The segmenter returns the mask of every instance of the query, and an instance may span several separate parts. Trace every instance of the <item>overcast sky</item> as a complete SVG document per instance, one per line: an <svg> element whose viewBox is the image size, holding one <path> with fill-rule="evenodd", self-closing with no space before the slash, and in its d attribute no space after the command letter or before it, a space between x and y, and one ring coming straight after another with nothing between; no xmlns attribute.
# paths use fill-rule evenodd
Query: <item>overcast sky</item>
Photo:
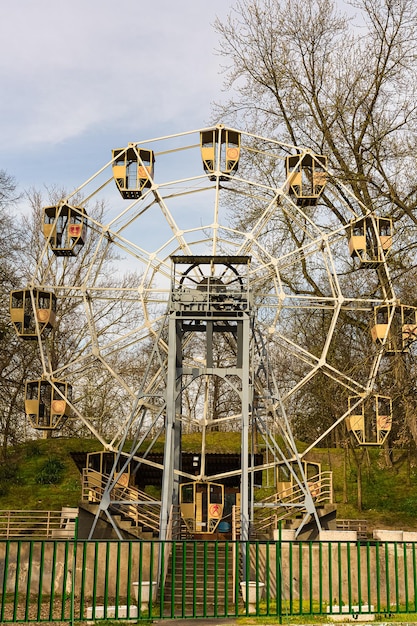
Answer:
<svg viewBox="0 0 417 626"><path fill-rule="evenodd" d="M217 36L212 26L216 16L223 18L230 12L235 0L118 0L20 0L3 7L0 29L0 126L0 167L15 177L20 190L56 185L69 191L80 184L110 159L112 148L125 146L130 141L138 141L202 127L208 123L212 101L220 98L222 83L221 69L222 59L216 55Z"/></svg>

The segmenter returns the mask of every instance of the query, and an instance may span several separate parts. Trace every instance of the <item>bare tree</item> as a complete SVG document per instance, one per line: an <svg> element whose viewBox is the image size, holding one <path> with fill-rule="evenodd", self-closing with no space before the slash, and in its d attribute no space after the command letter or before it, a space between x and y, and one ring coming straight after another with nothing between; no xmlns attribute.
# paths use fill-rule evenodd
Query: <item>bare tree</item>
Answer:
<svg viewBox="0 0 417 626"><path fill-rule="evenodd" d="M308 0L302 4L283 0L239 0L234 11L225 23L217 21L216 27L220 37L220 54L227 59L226 86L236 96L216 111L219 115L242 120L250 128L264 129L268 134L295 145L305 145L328 156L331 167L343 183L352 188L355 194L368 206L376 204L399 219L405 215L415 223L414 209L417 189L415 164L417 107L416 86L417 71L415 45L417 30L417 8L413 0L359 0L348 4L358 12L350 19L340 12L333 0Z"/></svg>
<svg viewBox="0 0 417 626"><path fill-rule="evenodd" d="M356 0L344 3L331 0L307 0L301 3L284 0L239 0L226 21L217 20L215 27L219 36L219 52L224 60L225 89L231 97L214 108L215 118L252 132L277 139L293 146L304 146L328 157L329 169L335 176L332 182L349 205L344 189L349 189L367 210L376 210L379 215L392 217L395 223L394 251L390 258L390 268L397 298L406 298L409 305L416 306L416 297L407 287L415 281L417 170L417 91L417 69L415 43L417 32L417 7L412 0ZM385 375L378 383L399 397L398 431L411 433L417 443L412 394L415 365L411 356L399 355L385 367ZM337 397L317 379L294 415L302 433L313 439L317 428L324 431L336 405L346 400ZM341 318L342 344L333 348L335 362L342 360L354 371L368 356L371 344L359 337L370 329L365 319L347 313ZM282 276L283 282L295 292L322 295L321 277L306 264L301 263L298 274L291 270ZM270 228L270 244L284 249L286 240L291 239L297 247L303 244L300 232L283 213ZM345 275L354 287L360 281L362 290L372 294L381 289L377 272L362 270L361 279L352 267ZM296 316L286 322L293 333L304 333L305 347L314 353L314 342L320 331L319 319L309 321L309 333ZM333 217L333 225L346 226L346 217L329 193L320 200ZM259 162L259 175L273 181L283 177L274 164L265 159ZM249 224L258 218L256 201L244 212L236 204L234 218L241 226L243 217ZM293 374L292 366L284 356L274 360L285 364L279 371L283 384ZM313 433L304 420L309 414L312 418ZM398 364L408 357L407 366Z"/></svg>
<svg viewBox="0 0 417 626"><path fill-rule="evenodd" d="M93 342L101 343L101 336L105 334L115 340L138 324L138 308L133 297L120 298L120 293L124 288L129 294L140 279L133 271L121 275L114 270L118 259L113 248L100 243L100 239L94 227L89 227L85 243L76 257L56 257L49 248L43 233L43 207L58 205L64 194L56 190L51 190L46 198L35 189L26 194L30 210L17 225L19 247L16 251L14 265L22 269L12 287L23 289L32 284L54 292L57 298L56 325L42 343L19 340L10 329L11 345L19 348L14 358L9 359L9 371L13 367L15 397L10 400L9 406L23 414L23 392L25 379L40 379L45 375L68 382L73 388L73 401L82 420L69 420L64 427L65 434L90 434L88 426L106 438L126 417L128 391L119 385L120 373L138 381L140 376L137 350L128 343L125 349L106 349L105 359L94 357ZM102 220L105 208L101 203L86 209L94 224ZM86 284L85 297L79 288L81 284ZM104 247L97 256L96 251L99 244ZM46 430L43 435L51 436L54 431ZM29 427L27 433L37 436ZM10 439L3 426L4 437Z"/></svg>
<svg viewBox="0 0 417 626"><path fill-rule="evenodd" d="M3 305L0 309L0 420L1 456L6 457L8 443L18 443L24 435L24 425L22 405L22 389L23 381L33 356L30 351L24 352L11 327L8 311L10 291L19 284L22 272L22 266L17 262L21 245L21 235L20 222L16 217L16 202L18 198L16 184L13 178L4 171L0 171L0 227L2 235L0 239L0 292Z"/></svg>

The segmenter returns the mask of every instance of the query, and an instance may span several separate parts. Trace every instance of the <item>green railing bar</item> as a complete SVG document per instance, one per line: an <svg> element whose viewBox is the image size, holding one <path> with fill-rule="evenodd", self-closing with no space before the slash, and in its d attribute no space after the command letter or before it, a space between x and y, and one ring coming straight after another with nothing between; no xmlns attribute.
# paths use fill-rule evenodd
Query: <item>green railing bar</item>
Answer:
<svg viewBox="0 0 417 626"><path fill-rule="evenodd" d="M69 570L69 555L70 549L69 551L70 546L69 541L64 541L65 548L64 552L65 556L65 562L63 578L62 601L62 608L63 610L62 617L65 621L67 620L66 615L66 606L68 598L67 590L67 586ZM72 591L71 590L70 601L71 599Z"/></svg>
<svg viewBox="0 0 417 626"><path fill-rule="evenodd" d="M303 566L303 546L302 542L300 542L298 547L299 561L299 577L298 575L299 581L299 605L298 614L303 614L303 601L304 597L303 592L302 578Z"/></svg>
<svg viewBox="0 0 417 626"><path fill-rule="evenodd" d="M229 543L227 540L223 545L225 553L225 560L224 583L225 596L224 603L224 615L227 616L229 612L229 569L230 565Z"/></svg>
<svg viewBox="0 0 417 626"><path fill-rule="evenodd" d="M186 599L186 577L187 553L186 555L187 549L187 543L183 540L182 547L182 580L181 613L181 617L185 617Z"/></svg>
<svg viewBox="0 0 417 626"><path fill-rule="evenodd" d="M381 586L380 563L380 555L379 542L377 542L375 546L375 550L376 556L375 555L376 564L376 580L377 602L377 612L380 613L381 611L381 597L380 590Z"/></svg>
<svg viewBox="0 0 417 626"><path fill-rule="evenodd" d="M208 577L204 576L203 583L203 616L205 617L207 614L207 578ZM208 572L208 542L204 542L203 545L203 564L204 572Z"/></svg>
<svg viewBox="0 0 417 626"><path fill-rule="evenodd" d="M49 621L53 620L54 611L53 611L55 595L55 579L56 573L57 551L57 542L53 542L52 547L52 561L51 576L50 593L49 616Z"/></svg>
<svg viewBox="0 0 417 626"><path fill-rule="evenodd" d="M239 612L239 569L240 557L239 544L236 542L233 543L234 559L235 571L234 573L235 587L233 591L234 592L235 608L235 616L238 616Z"/></svg>
<svg viewBox="0 0 417 626"><path fill-rule="evenodd" d="M313 560L312 543L311 541L308 545L309 570L309 597L310 595L309 602L309 613L312 614L313 610L313 566L312 568ZM321 573L320 571L319 576L321 579Z"/></svg>
<svg viewBox="0 0 417 626"><path fill-rule="evenodd" d="M266 605L266 614L270 614L270 573L270 546L269 541L265 546L265 552L266 550L265 559L265 578L264 585L265 583Z"/></svg>
<svg viewBox="0 0 417 626"><path fill-rule="evenodd" d="M159 564L160 562L159 571L160 572L159 579L159 616L161 619L164 613L163 609L165 598L165 550L166 542L162 541L158 544ZM129 543L129 547L133 544Z"/></svg>
<svg viewBox="0 0 417 626"><path fill-rule="evenodd" d="M214 546L214 616L218 618L218 565L219 561L218 556L218 541L215 541ZM206 578L207 573L205 573Z"/></svg>
<svg viewBox="0 0 417 626"><path fill-rule="evenodd" d="M21 542L19 539L17 546L16 564L15 583L14 603L13 610L13 621L16 621L18 605L19 583L20 562L21 558Z"/></svg>
<svg viewBox="0 0 417 626"><path fill-rule="evenodd" d="M138 593L139 600L138 604L140 604L142 600L142 593L143 571L143 561L144 543L140 541L139 548L139 565L138 580L139 584Z"/></svg>
<svg viewBox="0 0 417 626"><path fill-rule="evenodd" d="M255 544L255 584L256 582L255 589L255 598L256 604L255 606L256 610L256 614L258 617L259 613L259 544L257 541ZM250 552L250 545L249 547L249 554ZM249 560L250 562L250 557Z"/></svg>
<svg viewBox="0 0 417 626"><path fill-rule="evenodd" d="M319 545L319 552L318 556L319 572L318 580L319 590L319 614L323 614L323 579L322 575L323 569L323 561L322 546L322 542L320 542Z"/></svg>
<svg viewBox="0 0 417 626"><path fill-rule="evenodd" d="M172 571L171 600L171 611L170 616L173 617L175 616L175 591L176 585L175 581L176 575L176 562L177 544L175 541L172 545Z"/></svg>
<svg viewBox="0 0 417 626"><path fill-rule="evenodd" d="M388 543L385 543L385 561L386 583L386 611L389 612L391 603L390 600L390 596L389 563L389 558Z"/></svg>
<svg viewBox="0 0 417 626"><path fill-rule="evenodd" d="M196 617L197 603L197 542L194 542L192 546L193 550L192 551L193 575L193 585L192 606L192 613L193 617Z"/></svg>
<svg viewBox="0 0 417 626"><path fill-rule="evenodd" d="M73 547L73 562L72 569L71 592L71 604L70 608L71 614L71 626L73 626L75 618L75 595L77 564L77 553L78 521L78 517L75 519L74 538L72 543Z"/></svg>
<svg viewBox="0 0 417 626"><path fill-rule="evenodd" d="M412 551L413 573L413 589L416 590L417 588L417 572L416 551L416 545L414 542L412 545ZM414 596L414 611L417 612L417 594L415 591Z"/></svg>
<svg viewBox="0 0 417 626"><path fill-rule="evenodd" d="M42 540L40 548L40 557L39 572L38 591L37 614L37 621L40 621L42 604L42 595L43 589L42 591L43 584L42 586L43 576L43 570L45 551L45 544Z"/></svg>
<svg viewBox="0 0 417 626"><path fill-rule="evenodd" d="M398 612L400 606L399 595L399 582L398 561L398 544L396 541L394 544L394 560L395 582L395 590L396 608Z"/></svg>
<svg viewBox="0 0 417 626"><path fill-rule="evenodd" d="M280 625L282 622L282 559L282 548L281 527L281 523L280 521L279 534L279 540L276 544L276 612L278 616Z"/></svg>
<svg viewBox="0 0 417 626"><path fill-rule="evenodd" d="M4 623L4 617L6 600L7 588L7 575L9 568L9 560L10 542L7 542L5 546L5 553L4 566L2 586L1 612L0 613L0 621Z"/></svg>
<svg viewBox="0 0 417 626"><path fill-rule="evenodd" d="M347 572L348 594L348 600L349 612L351 612L353 602L352 601L352 587L351 564L351 556L350 543L346 543L346 562ZM339 608L341 609L341 605Z"/></svg>
<svg viewBox="0 0 417 626"><path fill-rule="evenodd" d="M329 595L330 611L332 614L333 610L333 579L332 575L333 571L332 556L332 545L330 542L327 544L328 550L328 559L329 581L328 579L329 586L328 591Z"/></svg>
<svg viewBox="0 0 417 626"><path fill-rule="evenodd" d="M408 579L408 570L407 559L408 561L407 552L407 545L404 541L403 546L404 575L405 595L405 611L408 612L409 608L409 600Z"/></svg>
<svg viewBox="0 0 417 626"><path fill-rule="evenodd" d="M120 586L121 564L121 542L117 542L116 559L116 570L117 576L116 574L115 589L115 618L118 619L119 617L119 612L120 590Z"/></svg>
<svg viewBox="0 0 417 626"><path fill-rule="evenodd" d="M94 558L93 581L93 596L92 615L92 619L95 620L95 611L97 596L97 591L98 569L98 546L99 546L98 542L94 542Z"/></svg>
<svg viewBox="0 0 417 626"><path fill-rule="evenodd" d="M341 562L342 558L341 553L341 544L337 542L337 549L338 571L338 580L339 598L338 600L339 612L341 612L341 608L343 604L343 600L342 571Z"/></svg>
<svg viewBox="0 0 417 626"><path fill-rule="evenodd" d="M288 575L289 579L288 583L289 591L289 612L292 616L293 612L293 587L292 583L293 577L293 545L292 541L289 545L289 571Z"/></svg>
<svg viewBox="0 0 417 626"><path fill-rule="evenodd" d="M139 560L138 567L139 569L137 579L138 584L137 588L138 600L138 614L141 615L142 592L143 570L143 546L144 546L143 542L139 542Z"/></svg>
<svg viewBox="0 0 417 626"><path fill-rule="evenodd" d="M33 541L29 542L28 566L27 572L26 595L24 621L28 621L30 605L31 580L32 571L33 553Z"/></svg>
<svg viewBox="0 0 417 626"><path fill-rule="evenodd" d="M357 570L358 574L357 577L358 583L357 581L358 589L358 602L359 614L362 613L362 595L361 572L361 546L359 540L356 544L357 560Z"/></svg>
<svg viewBox="0 0 417 626"><path fill-rule="evenodd" d="M366 565L367 593L367 601L369 610L372 604L371 588L372 584L371 573L371 569L370 548L370 544L368 540L366 543Z"/></svg>
<svg viewBox="0 0 417 626"><path fill-rule="evenodd" d="M108 541L106 544L105 562L104 583L104 602L103 600L104 608L104 618L107 618L108 606L109 605L108 601L109 583L108 579L109 573L110 551L110 544Z"/></svg>
<svg viewBox="0 0 417 626"><path fill-rule="evenodd" d="M80 607L79 620L83 619L84 614L85 602L85 594L84 594L86 579L86 569L85 565L87 560L87 551L88 543L83 541L82 548L82 561L81 576L80 599Z"/></svg>
<svg viewBox="0 0 417 626"><path fill-rule="evenodd" d="M153 603L154 605L153 589L154 585L152 584L157 581L154 575L154 553L156 542L151 541L150 546L150 555L149 578L149 591L148 614L150 619L153 614Z"/></svg>
<svg viewBox="0 0 417 626"><path fill-rule="evenodd" d="M248 542L241 544L241 546L243 551L242 555L244 559L245 568L244 573L244 580L245 584L244 588L245 594L244 600L245 614L248 615L249 613L248 599L249 591L248 583L250 575L250 556L248 553L248 549L249 547ZM242 597L243 595L243 589L242 591Z"/></svg>

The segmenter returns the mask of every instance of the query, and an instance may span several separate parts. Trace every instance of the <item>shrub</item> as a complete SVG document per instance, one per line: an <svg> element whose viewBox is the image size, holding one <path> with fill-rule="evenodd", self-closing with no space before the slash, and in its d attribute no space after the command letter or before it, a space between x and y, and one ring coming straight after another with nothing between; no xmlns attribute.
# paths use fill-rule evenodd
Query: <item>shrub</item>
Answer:
<svg viewBox="0 0 417 626"><path fill-rule="evenodd" d="M26 445L26 457L29 458L40 456L42 455L42 451L40 446L38 442L36 441L32 441Z"/></svg>
<svg viewBox="0 0 417 626"><path fill-rule="evenodd" d="M49 458L43 465L40 470L36 477L36 482L40 484L57 484L61 481L63 473L65 466L60 459L54 458Z"/></svg>
<svg viewBox="0 0 417 626"><path fill-rule="evenodd" d="M1 480L11 483L19 483L19 466L14 463L6 463L3 465L1 465Z"/></svg>

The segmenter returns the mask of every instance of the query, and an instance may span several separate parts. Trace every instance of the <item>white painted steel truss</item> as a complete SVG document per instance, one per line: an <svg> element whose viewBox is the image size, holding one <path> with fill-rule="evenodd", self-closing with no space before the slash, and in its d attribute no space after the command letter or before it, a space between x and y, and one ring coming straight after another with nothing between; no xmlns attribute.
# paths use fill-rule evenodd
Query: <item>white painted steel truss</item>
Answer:
<svg viewBox="0 0 417 626"><path fill-rule="evenodd" d="M203 468L198 479L217 481L227 476L239 475L242 487L242 521L245 537L253 513L255 472L285 464L304 488L306 515L315 516L315 507L303 472L292 430L293 421L304 411L307 421L311 385L319 379L336 395L365 397L374 391L384 346L374 347L372 358L362 352L363 330L370 321L374 307L397 302L383 250L378 250L381 261L373 274L362 269L354 271L348 248L347 224L368 216L372 224L373 208L365 205L328 170L325 191L314 205L304 205L291 195L284 160L290 153L306 154L310 151L239 131L241 139L239 168L226 176L219 166L209 177L202 167L199 130L136 142L128 145L154 151L154 173L139 197L128 201L120 196L112 175L112 160L63 200L61 204L85 208L90 251L86 265L77 272L73 270L80 258L59 258L52 253L47 239L39 256L31 286L53 291L58 300L77 313L77 326L73 330L72 349L56 357L47 341L38 338L45 379L66 379L74 386L73 416L89 430L105 449L119 453L129 444L126 463L133 458L160 471L163 483L161 536L165 537L170 506L177 496L174 481L197 479L181 471L178 456L181 449L181 433L199 430ZM182 273L174 274L172 257L230 257L230 265L212 277L237 281L230 288L244 284L251 306L237 319L245 321L242 337L228 341L233 353L238 342L246 364L229 371L207 363L207 350L199 350L188 327L181 331L181 381L172 347L176 311L172 296L181 285ZM235 472L207 475L204 462L206 433L211 429L244 430L242 467ZM118 411L105 423L85 413L86 399L76 388L88 388L87 380L99 388L109 382L118 399ZM211 376L221 377L235 399L220 415L211 415L213 386L208 382ZM354 369L344 361L342 347L347 325L358 328L353 347L358 357ZM252 445L255 429L269 453L267 463L255 467ZM123 470L110 477L100 508L111 519L111 493ZM349 415L347 401L345 410L334 416L328 430L319 432L309 451ZM155 462L149 455L161 439L170 440L164 464ZM249 257L244 276L233 271L233 258ZM107 206L104 219L95 218L95 203ZM203 309L200 320L205 332L212 312ZM230 318L220 316L216 330ZM126 364L138 363L134 373ZM310 339L315 327L317 331L315 343ZM114 257L108 270L107 255ZM296 463L302 473L292 471Z"/></svg>

